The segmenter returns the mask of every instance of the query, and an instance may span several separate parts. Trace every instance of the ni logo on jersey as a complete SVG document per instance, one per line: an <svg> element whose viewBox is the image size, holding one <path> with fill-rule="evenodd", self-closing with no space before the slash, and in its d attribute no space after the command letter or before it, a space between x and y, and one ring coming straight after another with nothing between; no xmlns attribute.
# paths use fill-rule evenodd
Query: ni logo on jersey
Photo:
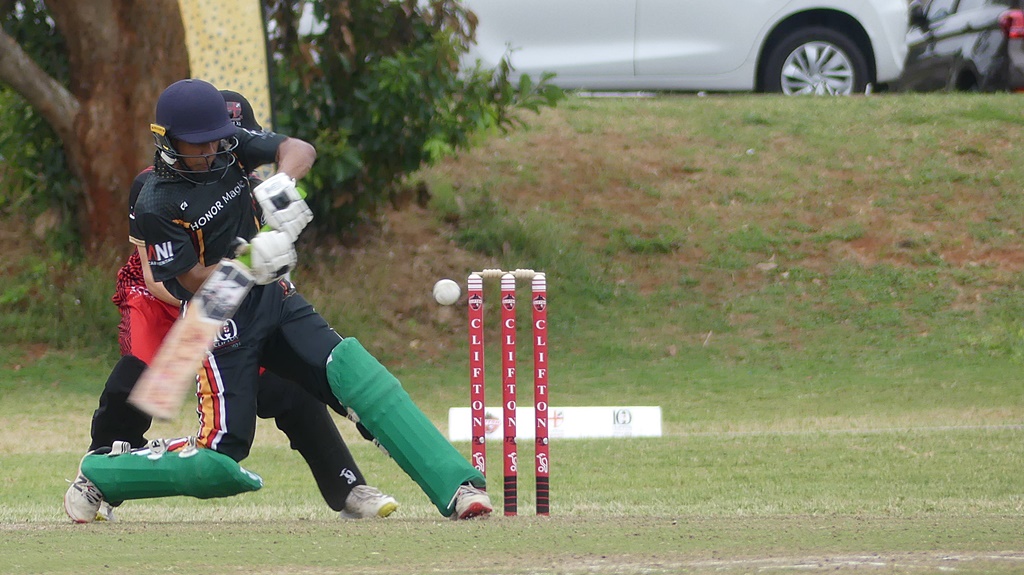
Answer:
<svg viewBox="0 0 1024 575"><path fill-rule="evenodd" d="M147 258L151 265L167 265L173 258L173 254L172 243L170 241L157 244L147 244Z"/></svg>

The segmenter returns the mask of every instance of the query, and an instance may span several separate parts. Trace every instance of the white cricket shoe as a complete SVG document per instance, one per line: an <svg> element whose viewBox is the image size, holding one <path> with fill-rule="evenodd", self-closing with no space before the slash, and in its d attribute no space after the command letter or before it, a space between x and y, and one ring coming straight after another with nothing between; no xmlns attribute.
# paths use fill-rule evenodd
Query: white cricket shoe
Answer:
<svg viewBox="0 0 1024 575"><path fill-rule="evenodd" d="M398 509L398 503L393 497L382 493L379 489L366 485L357 485L350 493L346 499L345 508L339 513L342 519L358 519L378 517L385 518Z"/></svg>
<svg viewBox="0 0 1024 575"><path fill-rule="evenodd" d="M96 520L101 507L104 502L102 494L92 481L83 475L80 470L66 492L64 498L64 510L74 523L89 523Z"/></svg>
<svg viewBox="0 0 1024 575"><path fill-rule="evenodd" d="M454 496L454 512L450 518L454 520L463 520L478 517L485 517L490 514L493 510L489 497L485 490L469 485L461 485Z"/></svg>
<svg viewBox="0 0 1024 575"><path fill-rule="evenodd" d="M116 522L117 520L113 506L106 501L102 501L94 520L98 522Z"/></svg>

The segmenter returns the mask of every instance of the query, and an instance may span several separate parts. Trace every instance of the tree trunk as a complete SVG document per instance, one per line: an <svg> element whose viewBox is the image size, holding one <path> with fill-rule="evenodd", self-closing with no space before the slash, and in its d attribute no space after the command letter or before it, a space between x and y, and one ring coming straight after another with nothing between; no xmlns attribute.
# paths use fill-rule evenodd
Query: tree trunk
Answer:
<svg viewBox="0 0 1024 575"><path fill-rule="evenodd" d="M154 149L148 125L153 121L156 99L166 86L189 75L184 31L177 0L48 0L47 6L68 46L71 72L70 91L78 103L78 112L74 119L70 136L61 134L69 165L81 184L83 193L79 218L83 241L89 251L94 252L103 245L125 246L128 233L127 204L129 187L136 174L151 163Z"/></svg>

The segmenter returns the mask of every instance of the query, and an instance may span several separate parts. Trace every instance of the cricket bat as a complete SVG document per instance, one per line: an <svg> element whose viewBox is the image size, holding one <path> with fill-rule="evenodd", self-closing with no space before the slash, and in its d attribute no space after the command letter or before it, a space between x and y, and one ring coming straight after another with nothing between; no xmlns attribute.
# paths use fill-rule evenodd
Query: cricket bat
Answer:
<svg viewBox="0 0 1024 575"><path fill-rule="evenodd" d="M139 409L157 419L170 420L180 412L189 390L195 391L198 372L207 353L212 349L225 322L233 316L256 282L247 265L239 260L224 259L189 301L184 314L172 326L152 361L130 393L128 401Z"/></svg>

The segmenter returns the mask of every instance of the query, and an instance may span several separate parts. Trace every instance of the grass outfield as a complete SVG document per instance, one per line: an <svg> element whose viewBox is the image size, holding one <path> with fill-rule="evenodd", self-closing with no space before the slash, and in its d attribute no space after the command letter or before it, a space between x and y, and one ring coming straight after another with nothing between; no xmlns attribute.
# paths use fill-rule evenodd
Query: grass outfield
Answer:
<svg viewBox="0 0 1024 575"><path fill-rule="evenodd" d="M458 523L443 519L410 480L342 420L338 422L368 478L401 501L400 511L388 520L343 522L322 501L304 465L273 426L262 421L253 455L244 463L267 481L263 490L227 499L204 501L182 498L130 502L120 507L118 524L69 525L59 500L76 466L95 396L86 382L105 374L105 359L56 354L43 356L17 372L41 386L2 385L0 464L4 485L0 515L0 573L180 573L211 572L238 573L795 573L848 571L890 573L1019 573L1024 567L1024 499L1019 470L1024 469L1024 430L1019 424L1020 402L999 410L949 394L897 402L877 418L865 416L857 406L874 403L869 386L846 391L830 422L808 423L793 401L765 399L771 407L751 413L750 399L760 388L753 379L721 389L716 410L701 409L683 392L665 393L666 437L607 440L555 440L552 445L552 516L544 519L533 515L532 477L520 477L520 517ZM435 370L402 373L411 392L443 429L446 399L428 391L453 374ZM187 433L191 419L185 413L179 421L157 425L155 434ZM922 410L933 413L972 413L970 421L923 417ZM744 420L731 431L721 415ZM53 375L69 367L76 369L76 377ZM523 444L519 456L526 462L533 453ZM1020 386L1003 384L1004 391L1017 394ZM491 478L495 502L501 486ZM725 404L748 404L742 412ZM468 456L468 443L457 445Z"/></svg>
<svg viewBox="0 0 1024 575"><path fill-rule="evenodd" d="M799 99L740 95L632 100L571 98L507 137L484 139L477 148L422 173L434 196L430 205L387 214L387 225L354 248L301 246L297 284L331 323L356 336L398 374L412 397L442 430L448 408L468 400L463 313L432 303L429 288L439 277L462 278L470 269L532 267L549 273L551 405L660 405L664 413L664 438L553 441L551 518L534 518L530 474L521 476L520 517L458 523L442 519L413 484L344 421L338 422L368 477L402 503L397 515L384 521L342 522L323 504L303 463L271 424L261 421L253 454L243 464L267 480L261 491L222 500L166 499L125 503L116 524L69 525L59 502L81 456L99 389L115 359L116 313L108 302L113 272L38 260L34 246L0 253L6 275L0 297L0 573L792 573L823 572L1008 574L1024 572L1024 330L1024 202L1022 198L1024 122L1016 95L948 95ZM188 414L155 428L151 436L188 434L195 424ZM530 373L529 354L523 350L519 372ZM521 462L533 455L521 444Z"/></svg>

